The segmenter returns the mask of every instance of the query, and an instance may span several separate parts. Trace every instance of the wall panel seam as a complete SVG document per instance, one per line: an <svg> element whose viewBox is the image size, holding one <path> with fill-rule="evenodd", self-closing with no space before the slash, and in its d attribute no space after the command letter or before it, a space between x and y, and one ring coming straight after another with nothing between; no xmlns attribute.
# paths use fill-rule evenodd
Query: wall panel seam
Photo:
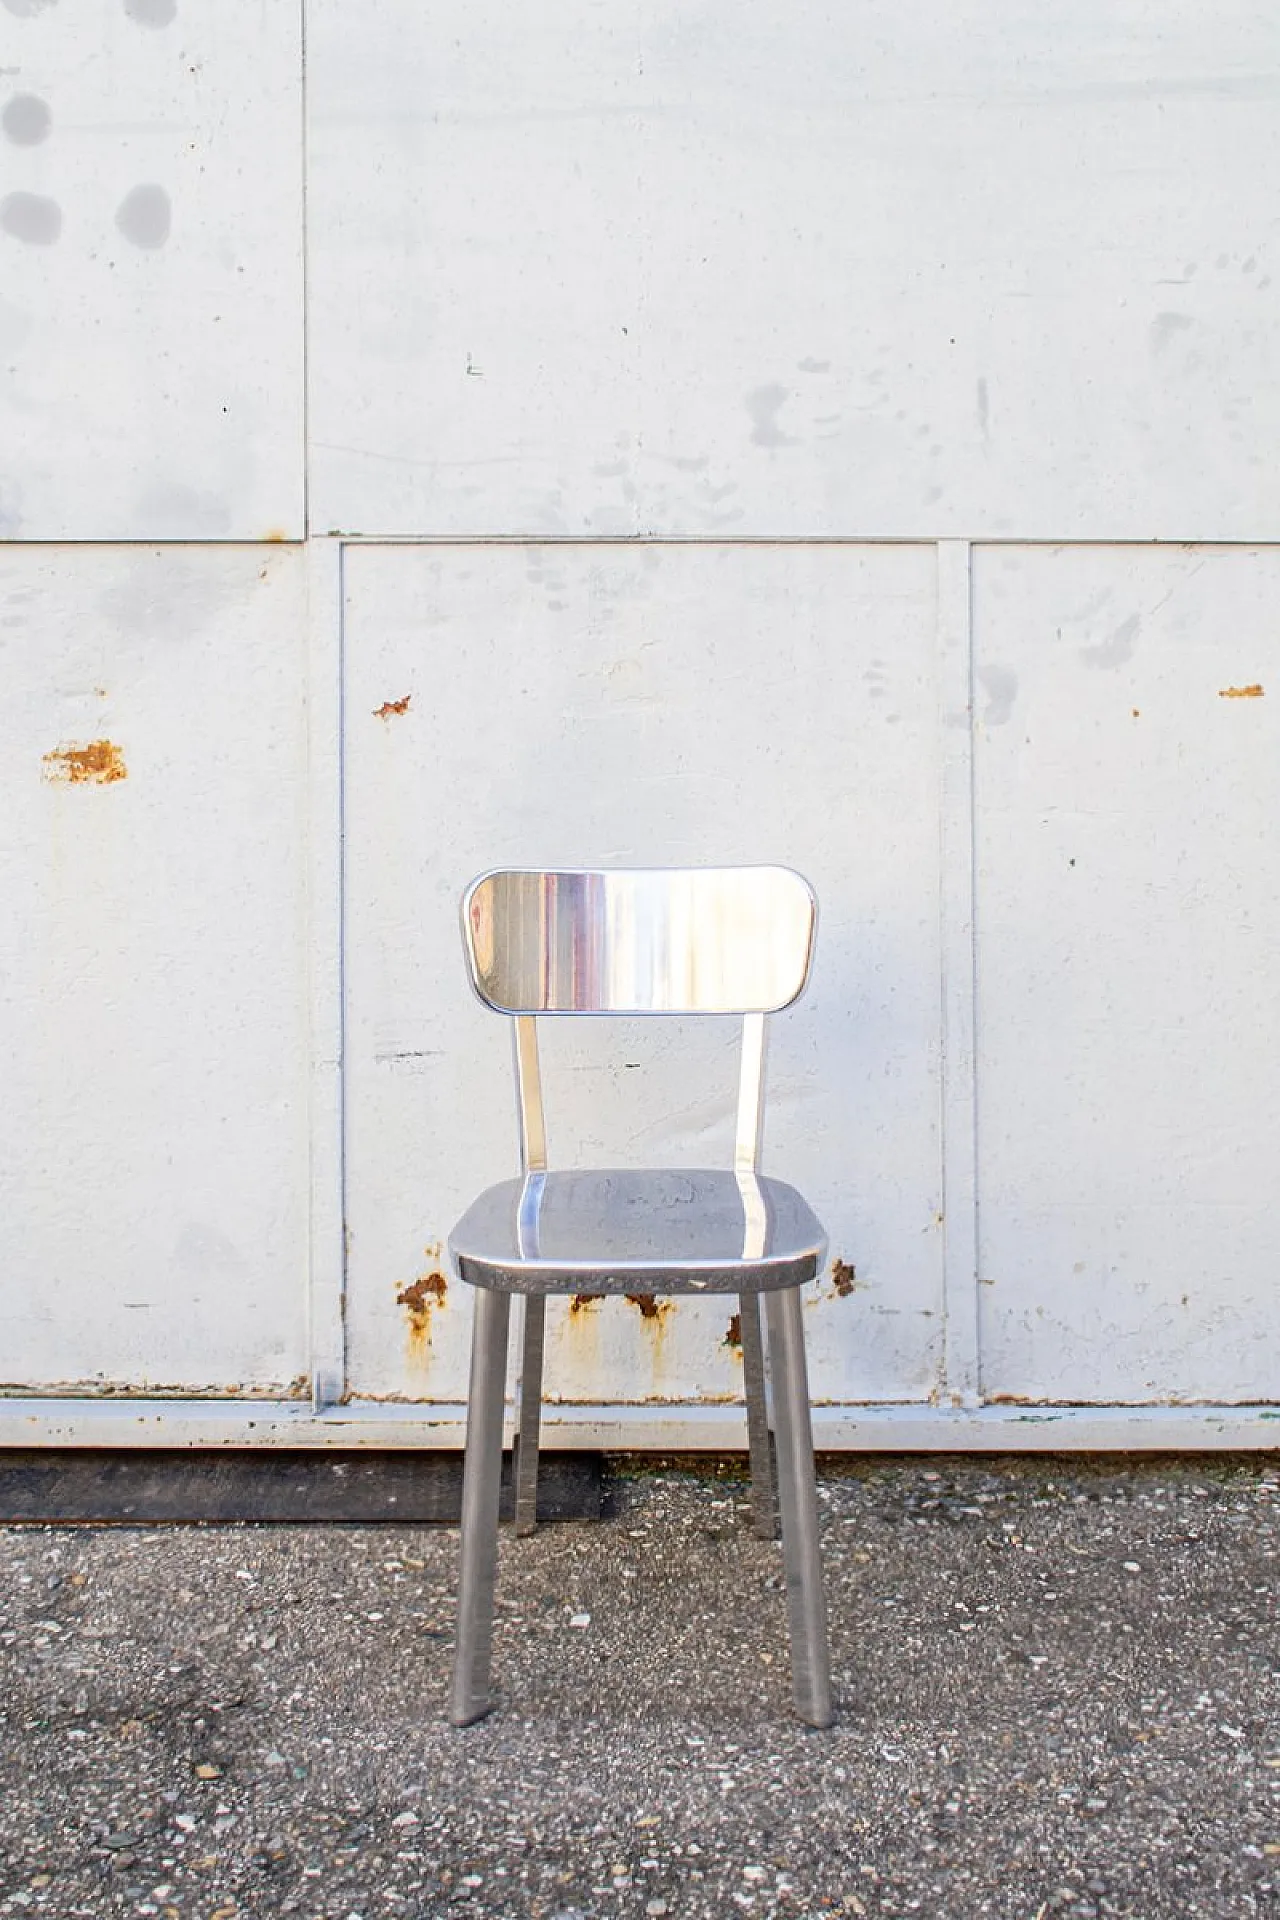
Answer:
<svg viewBox="0 0 1280 1920"><path fill-rule="evenodd" d="M309 1368L312 1405L316 1413L340 1400L345 1388L345 1295L346 1271L344 898L343 663L344 575L341 543L308 542L307 599L308 878L306 925L310 1043L308 1314Z"/></svg>
<svg viewBox="0 0 1280 1920"><path fill-rule="evenodd" d="M977 1099L975 1043L975 872L971 548L967 542L945 541L937 547L937 684L940 767L940 1073L944 1329L943 1393L957 1405L971 1408L980 1398L978 1282Z"/></svg>

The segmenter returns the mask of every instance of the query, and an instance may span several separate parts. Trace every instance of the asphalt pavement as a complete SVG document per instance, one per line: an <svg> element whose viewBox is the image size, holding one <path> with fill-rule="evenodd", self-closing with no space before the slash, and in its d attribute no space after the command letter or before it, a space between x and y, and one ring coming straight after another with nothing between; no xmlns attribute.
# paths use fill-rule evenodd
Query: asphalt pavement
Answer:
<svg viewBox="0 0 1280 1920"><path fill-rule="evenodd" d="M447 1914L582 1920L763 1916L1124 1917L1280 1915L1280 1717L1277 1710L1276 1568L1280 1479L1268 1456L1130 1462L886 1460L829 1463L821 1494L839 1723L820 1734L792 1720L779 1549L752 1536L744 1482L728 1471L613 1464L603 1521L548 1524L529 1542L503 1537L495 1659L500 1711L463 1733L445 1723L457 1537L447 1526L15 1527L0 1531L0 1914L159 1915L165 1920L407 1920Z"/></svg>

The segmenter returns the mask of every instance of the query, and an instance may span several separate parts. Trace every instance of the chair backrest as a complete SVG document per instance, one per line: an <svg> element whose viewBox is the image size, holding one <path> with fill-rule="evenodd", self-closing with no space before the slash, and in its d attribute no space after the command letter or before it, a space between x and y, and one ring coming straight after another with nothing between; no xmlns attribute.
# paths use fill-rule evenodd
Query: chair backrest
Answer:
<svg viewBox="0 0 1280 1920"><path fill-rule="evenodd" d="M485 1005L514 1017L517 1112L523 1169L529 1177L548 1167L536 1026L537 1015L741 1014L743 1031L734 1160L748 1206L748 1240L760 1207L754 1176L761 1145L765 1056L765 1015L790 1005L804 989L812 956L816 908L809 884L788 868L763 866L707 869L499 870L481 875L466 891L463 902L464 939L473 987Z"/></svg>
<svg viewBox="0 0 1280 1920"><path fill-rule="evenodd" d="M539 871L505 870L485 873L469 886L463 901L464 932L472 982L483 1002L510 1015L767 1013L780 1010L800 995L808 976L816 910L812 890L799 875L783 867Z"/></svg>

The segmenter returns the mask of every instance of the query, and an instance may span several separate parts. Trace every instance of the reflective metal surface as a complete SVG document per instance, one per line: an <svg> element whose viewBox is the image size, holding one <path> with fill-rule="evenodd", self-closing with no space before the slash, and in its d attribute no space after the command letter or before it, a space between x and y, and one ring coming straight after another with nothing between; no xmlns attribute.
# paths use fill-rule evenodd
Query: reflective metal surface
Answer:
<svg viewBox="0 0 1280 1920"><path fill-rule="evenodd" d="M777 1450L778 1504L781 1519L792 1652L793 1698L797 1716L813 1727L829 1727L833 1721L827 1619L821 1560L814 1457L801 1298L796 1288L768 1294L767 1308L769 1372L773 1393Z"/></svg>
<svg viewBox="0 0 1280 1920"><path fill-rule="evenodd" d="M473 1203L449 1237L449 1258L458 1277L481 1290L475 1327L466 1461L453 1719L464 1726L488 1711L509 1293L526 1296L514 1442L517 1533L534 1528L547 1293L737 1294L756 1529L767 1538L781 1517L792 1637L795 1709L813 1727L831 1724L831 1699L800 1294L826 1257L826 1233L798 1191L759 1173L766 1055L764 1015L788 1005L804 987L811 957L816 907L806 882L785 868L492 872L475 881L463 899L464 936L473 985L485 1003L514 1017L514 1059L522 1176L490 1188ZM742 1016L741 1068L733 1170L549 1171L536 1015L734 1012ZM762 1336L761 1296L768 1298L768 1348ZM770 1444L771 1423L778 1441L776 1490Z"/></svg>
<svg viewBox="0 0 1280 1920"><path fill-rule="evenodd" d="M765 1069L767 1041L765 1019L762 1014L752 1013L744 1016L741 1041L739 1091L735 1137L734 1164L736 1170L745 1174L755 1169L759 1163L763 1134Z"/></svg>
<svg viewBox="0 0 1280 1920"><path fill-rule="evenodd" d="M816 911L812 892L800 875L779 866L708 869L642 869L492 872L473 882L463 901L464 931L473 986L487 1004L505 1013L761 1013L779 1010L799 996L808 975Z"/></svg>
<svg viewBox="0 0 1280 1920"><path fill-rule="evenodd" d="M582 1171L537 1173L493 1186L476 1200L450 1235L449 1252L462 1279L476 1286L519 1291L682 1292L733 1292L801 1285L813 1278L826 1252L826 1234L800 1193L782 1181L724 1171Z"/></svg>

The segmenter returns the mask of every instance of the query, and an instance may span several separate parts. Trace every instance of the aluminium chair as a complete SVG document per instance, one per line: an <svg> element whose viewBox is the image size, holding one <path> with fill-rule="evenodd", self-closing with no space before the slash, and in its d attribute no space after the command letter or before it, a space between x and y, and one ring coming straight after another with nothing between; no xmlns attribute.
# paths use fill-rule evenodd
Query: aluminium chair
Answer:
<svg viewBox="0 0 1280 1920"><path fill-rule="evenodd" d="M792 1004L808 980L816 909L808 884L786 868L755 867L687 870L494 871L475 879L463 898L464 940L473 987L487 1007L512 1017L522 1174L488 1189L468 1209L449 1238L454 1273L476 1290L464 1475L456 1653L451 1719L462 1727L491 1710L490 1676L507 1351L512 1294L526 1301L515 1415L514 1470L517 1533L532 1532L535 1520L546 1296L552 1294L738 1295L756 1531L773 1536L775 1503L770 1423L776 1445L776 1510L781 1522L797 1714L816 1728L832 1723L829 1663L800 1289L817 1274L826 1252L825 1232L797 1190L760 1172L766 1015ZM744 1020L733 1170L549 1171L536 1028L538 1015L731 1014Z"/></svg>

